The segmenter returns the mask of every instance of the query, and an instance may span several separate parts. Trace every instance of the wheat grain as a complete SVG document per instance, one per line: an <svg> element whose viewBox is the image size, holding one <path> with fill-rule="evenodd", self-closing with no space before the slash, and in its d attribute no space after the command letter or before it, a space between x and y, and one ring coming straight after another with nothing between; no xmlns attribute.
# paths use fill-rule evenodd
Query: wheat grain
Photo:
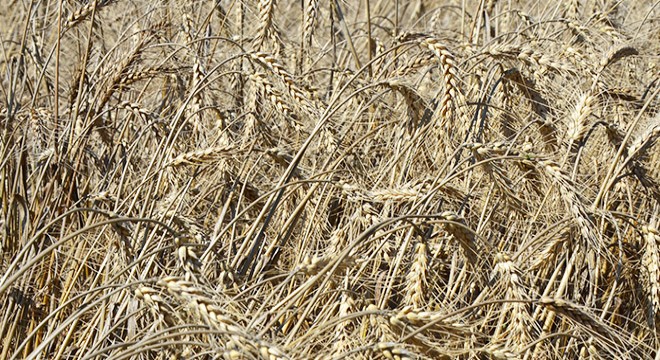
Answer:
<svg viewBox="0 0 660 360"><path fill-rule="evenodd" d="M167 167L175 167L186 164L200 165L201 164L212 162L227 158L235 148L232 146L226 146L224 147L215 147L203 149L181 154L175 157L164 165Z"/></svg>
<svg viewBox="0 0 660 360"><path fill-rule="evenodd" d="M444 224L445 229L458 241L465 255L472 264L476 263L478 256L478 250L474 233L466 227L465 219L456 213L449 211L445 211L439 215L448 222Z"/></svg>
<svg viewBox="0 0 660 360"><path fill-rule="evenodd" d="M107 6L112 4L116 0L94 0L89 2L85 5L77 10L71 13L67 18L63 25L63 28L70 28L74 27L78 24L86 19L93 11L97 11Z"/></svg>
<svg viewBox="0 0 660 360"><path fill-rule="evenodd" d="M314 107L312 102L302 89L295 82L292 75L286 70L282 64L278 63L274 57L265 53L259 52L250 53L250 57L256 61L260 65L269 70L281 79L287 89L289 95L304 109L313 114L314 112Z"/></svg>
<svg viewBox="0 0 660 360"><path fill-rule="evenodd" d="M599 65L600 67L598 72L602 72L604 69L622 59L622 58L640 54L636 48L629 46L621 46L619 47L614 47L609 50L606 54L606 56L602 58Z"/></svg>
<svg viewBox="0 0 660 360"><path fill-rule="evenodd" d="M646 281L647 297L650 304L649 311L649 324L654 328L660 315L660 250L658 246L660 239L660 234L653 226L647 225L641 227L644 243L644 250L642 258L642 263L644 271L644 278Z"/></svg>
<svg viewBox="0 0 660 360"><path fill-rule="evenodd" d="M462 93L459 86L459 77L453 54L443 45L436 39L430 38L426 38L420 41L420 46L428 48L439 60L442 68L443 77L445 88L445 94L440 103L440 113L443 118L447 118L451 116L456 107L462 105L463 99Z"/></svg>
<svg viewBox="0 0 660 360"><path fill-rule="evenodd" d="M303 31L303 36L305 43L308 47L311 46L314 29L315 25L317 22L318 10L319 4L318 0L308 0L305 4L305 17Z"/></svg>
<svg viewBox="0 0 660 360"><path fill-rule="evenodd" d="M415 253L413 258L413 262L406 277L407 282L405 290L404 301L407 304L413 306L413 308L418 309L422 308L426 300L426 293L428 286L427 278L428 254L428 250L427 245L423 242L419 242L415 247Z"/></svg>
<svg viewBox="0 0 660 360"><path fill-rule="evenodd" d="M587 129L587 120L594 110L594 105L596 105L596 97L589 93L581 95L578 101L578 103L568 119L568 126L566 134L569 150L572 149L573 145L582 141Z"/></svg>

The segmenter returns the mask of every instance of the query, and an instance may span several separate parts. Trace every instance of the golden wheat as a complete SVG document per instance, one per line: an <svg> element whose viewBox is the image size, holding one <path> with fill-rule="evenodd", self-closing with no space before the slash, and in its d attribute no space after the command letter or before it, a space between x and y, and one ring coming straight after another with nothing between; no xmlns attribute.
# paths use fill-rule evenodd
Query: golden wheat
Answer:
<svg viewBox="0 0 660 360"><path fill-rule="evenodd" d="M559 359L572 358L643 359L659 357L660 282L657 220L660 213L659 77L657 4L650 0L574 0L561 2L425 0L401 1L130 1L0 2L0 90L0 359L347 359Z"/></svg>

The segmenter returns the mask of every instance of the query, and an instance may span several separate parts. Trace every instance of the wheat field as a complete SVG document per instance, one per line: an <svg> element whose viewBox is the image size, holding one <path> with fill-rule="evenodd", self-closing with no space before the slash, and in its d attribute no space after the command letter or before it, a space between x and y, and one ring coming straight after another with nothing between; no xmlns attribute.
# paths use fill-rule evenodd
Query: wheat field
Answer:
<svg viewBox="0 0 660 360"><path fill-rule="evenodd" d="M660 359L660 3L656 0L380 0L277 1L7 0L0 3L0 359Z"/></svg>

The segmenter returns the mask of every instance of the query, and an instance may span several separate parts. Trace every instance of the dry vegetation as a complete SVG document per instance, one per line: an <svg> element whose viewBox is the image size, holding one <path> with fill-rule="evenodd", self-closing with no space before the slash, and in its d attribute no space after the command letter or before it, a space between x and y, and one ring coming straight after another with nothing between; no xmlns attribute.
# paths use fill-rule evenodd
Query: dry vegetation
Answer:
<svg viewBox="0 0 660 360"><path fill-rule="evenodd" d="M0 3L0 160L0 359L332 359L355 358L410 359L522 359L583 358L636 359L660 357L660 140L660 4L653 0L536 0L238 1L12 0Z"/></svg>

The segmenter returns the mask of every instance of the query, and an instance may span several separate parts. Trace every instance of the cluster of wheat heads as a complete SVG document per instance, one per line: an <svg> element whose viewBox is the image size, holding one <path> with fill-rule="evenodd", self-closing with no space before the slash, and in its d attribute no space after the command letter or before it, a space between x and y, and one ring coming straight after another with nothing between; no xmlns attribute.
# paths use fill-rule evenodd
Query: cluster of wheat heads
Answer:
<svg viewBox="0 0 660 360"><path fill-rule="evenodd" d="M0 359L454 359L637 359L659 357L660 283L660 8L655 0L492 1L434 0L231 1L15 0L0 3L0 234Z"/></svg>

